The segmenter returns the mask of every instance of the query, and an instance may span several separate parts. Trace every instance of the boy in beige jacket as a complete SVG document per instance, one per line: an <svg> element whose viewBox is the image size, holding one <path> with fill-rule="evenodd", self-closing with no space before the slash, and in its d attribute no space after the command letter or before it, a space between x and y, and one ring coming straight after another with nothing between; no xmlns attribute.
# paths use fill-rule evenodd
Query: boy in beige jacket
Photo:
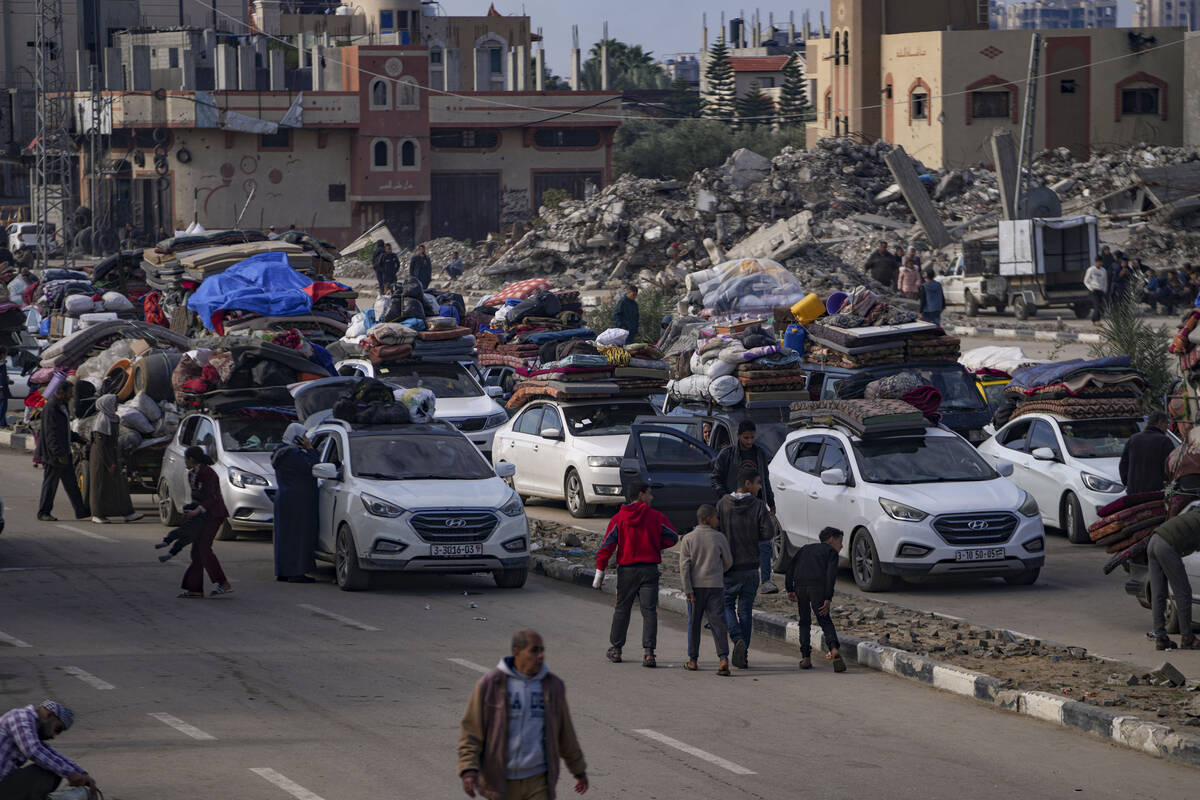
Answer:
<svg viewBox="0 0 1200 800"><path fill-rule="evenodd" d="M707 619L711 629L719 660L718 676L730 676L728 635L724 611L724 573L732 566L733 560L727 538L716 529L718 518L716 508L708 504L700 506L697 512L698 525L682 539L679 554L679 566L683 590L689 602L688 661L684 668L689 671L696 671L702 622Z"/></svg>

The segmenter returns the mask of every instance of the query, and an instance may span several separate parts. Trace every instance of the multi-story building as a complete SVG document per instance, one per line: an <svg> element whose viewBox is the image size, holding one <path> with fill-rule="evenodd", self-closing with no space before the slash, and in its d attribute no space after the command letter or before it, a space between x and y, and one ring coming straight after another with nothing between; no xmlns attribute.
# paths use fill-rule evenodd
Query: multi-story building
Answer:
<svg viewBox="0 0 1200 800"><path fill-rule="evenodd" d="M1117 24L1118 0L1029 0L1005 2L992 1L992 28L1004 30L1045 30L1067 28L1115 28Z"/></svg>
<svg viewBox="0 0 1200 800"><path fill-rule="evenodd" d="M1200 29L1200 0L1135 0L1134 25L1140 27L1182 26L1192 30Z"/></svg>
<svg viewBox="0 0 1200 800"><path fill-rule="evenodd" d="M953 167L992 162L989 137L996 128L1007 128L1019 137L1025 100L1030 40L1029 31L988 31L988 2L959 0L916 6L896 0L832 0L833 27L830 35L807 41L817 118L808 130L809 139L850 135L899 144L930 167ZM1035 149L1065 147L1083 158L1094 149L1137 140L1177 146L1183 139L1184 32L1181 28L1044 30L1033 131Z"/></svg>

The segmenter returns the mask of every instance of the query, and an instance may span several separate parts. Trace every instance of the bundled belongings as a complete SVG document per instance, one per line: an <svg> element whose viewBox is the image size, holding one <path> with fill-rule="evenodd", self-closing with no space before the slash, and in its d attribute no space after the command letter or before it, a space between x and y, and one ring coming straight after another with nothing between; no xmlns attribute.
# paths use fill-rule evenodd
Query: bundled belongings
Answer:
<svg viewBox="0 0 1200 800"><path fill-rule="evenodd" d="M889 399L845 400L807 401L792 403L790 407L790 422L794 425L844 425L860 438L878 435L891 435L923 432L928 423L923 414L907 402Z"/></svg>
<svg viewBox="0 0 1200 800"><path fill-rule="evenodd" d="M525 370L526 379L518 384L507 405L510 409L519 408L531 400L544 397L556 399L596 399L608 397L644 397L662 391L667 379L668 372L666 362L656 357L662 355L653 347L642 345L627 347L594 347L595 352L578 352L589 348L574 346L560 350L565 354L559 360L541 364L538 369Z"/></svg>
<svg viewBox="0 0 1200 800"><path fill-rule="evenodd" d="M728 261L711 268L690 274L685 279L690 299L695 299L691 293L697 293L705 316L771 312L776 307L793 305L805 296L797 278L779 263L765 258L747 258Z"/></svg>
<svg viewBox="0 0 1200 800"><path fill-rule="evenodd" d="M1166 520L1166 507L1163 492L1145 492L1123 497L1099 509L1101 518L1087 528L1091 541L1106 548L1110 554L1124 550L1152 534L1154 528Z"/></svg>
<svg viewBox="0 0 1200 800"><path fill-rule="evenodd" d="M394 425L414 423L428 423L434 419L436 408L436 397L432 391L422 388L398 389L387 383L375 379L363 378L351 385L343 395L336 400L332 409L334 417L358 425Z"/></svg>
<svg viewBox="0 0 1200 800"><path fill-rule="evenodd" d="M754 401L792 401L805 397L806 376L800 368L800 355L780 344L769 327L756 323L737 325L736 333L716 333L712 326L703 326L685 333L669 329L663 339L670 338L676 343L694 338L695 348L685 362L680 353L673 365L672 372L677 377L668 384L668 392L676 402L713 402L726 407Z"/></svg>
<svg viewBox="0 0 1200 800"><path fill-rule="evenodd" d="M1017 369L1005 390L1005 399L994 415L994 422L998 427L1017 417L1032 413L1048 413L1074 419L1115 417L1140 417L1144 378L1132 368L1128 355L1095 360L1075 360L1042 364Z"/></svg>
<svg viewBox="0 0 1200 800"><path fill-rule="evenodd" d="M205 395L218 392L246 395L267 395L266 389L285 387L296 382L331 376L334 372L332 359L324 348L306 341L294 332L277 336L273 342L250 336L228 336L195 340L196 347L181 358L171 376L177 403L182 407L196 407L205 404Z"/></svg>

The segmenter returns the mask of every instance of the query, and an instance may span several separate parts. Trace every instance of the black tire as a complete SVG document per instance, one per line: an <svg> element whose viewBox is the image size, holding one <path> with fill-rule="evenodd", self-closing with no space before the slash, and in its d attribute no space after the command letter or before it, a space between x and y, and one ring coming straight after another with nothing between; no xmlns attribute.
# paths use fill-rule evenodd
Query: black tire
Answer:
<svg viewBox="0 0 1200 800"><path fill-rule="evenodd" d="M1007 307L1007 303L1000 301L994 304L994 308L997 314L1003 314Z"/></svg>
<svg viewBox="0 0 1200 800"><path fill-rule="evenodd" d="M1165 612L1165 631L1170 634L1176 634L1180 633L1176 606L1174 596L1170 595L1167 600Z"/></svg>
<svg viewBox="0 0 1200 800"><path fill-rule="evenodd" d="M238 537L237 531L233 529L228 520L226 520L218 530L215 539L221 541L235 541Z"/></svg>
<svg viewBox="0 0 1200 800"><path fill-rule="evenodd" d="M187 148L181 147L176 153L176 157L179 162L183 164L191 163L192 159L192 154Z"/></svg>
<svg viewBox="0 0 1200 800"><path fill-rule="evenodd" d="M183 355L163 351L150 353L135 362L133 370L134 388L135 392L143 392L156 402L162 402L173 399L173 389L171 383L171 375Z"/></svg>
<svg viewBox="0 0 1200 800"><path fill-rule="evenodd" d="M163 127L155 127L152 132L152 137L155 143L161 145L165 145L169 140L169 131Z"/></svg>
<svg viewBox="0 0 1200 800"><path fill-rule="evenodd" d="M1014 313L1017 319L1023 321L1027 320L1032 314L1029 306L1023 295L1015 295L1012 301L1012 305Z"/></svg>
<svg viewBox="0 0 1200 800"><path fill-rule="evenodd" d="M851 548L851 569L856 583L863 591L870 592L890 591L896 585L894 576L884 574L880 564L876 547L870 534L864 530L860 530L853 537Z"/></svg>
<svg viewBox="0 0 1200 800"><path fill-rule="evenodd" d="M1088 530L1084 525L1081 506L1076 496L1069 491L1063 498L1060 519L1062 530L1072 544L1090 544L1091 540Z"/></svg>
<svg viewBox="0 0 1200 800"><path fill-rule="evenodd" d="M1040 567L1026 570L1016 574L1005 576L1005 580L1009 585L1020 586L1026 586L1033 585L1038 579L1040 572Z"/></svg>
<svg viewBox="0 0 1200 800"><path fill-rule="evenodd" d="M169 527L177 527L183 523L183 515L176 506L170 494L169 487L165 479L160 479L157 492L159 515L162 524Z"/></svg>
<svg viewBox="0 0 1200 800"><path fill-rule="evenodd" d="M340 589L344 591L361 591L369 588L371 576L360 567L351 532L347 526L343 525L338 531L335 549L335 580Z"/></svg>
<svg viewBox="0 0 1200 800"><path fill-rule="evenodd" d="M979 311L979 302L969 290L964 290L964 303L966 316L971 317L977 316Z"/></svg>
<svg viewBox="0 0 1200 800"><path fill-rule="evenodd" d="M569 513L576 518L591 518L594 514L594 506L586 501L582 482L576 470L569 469L564 480L564 495Z"/></svg>
<svg viewBox="0 0 1200 800"><path fill-rule="evenodd" d="M510 589L522 588L526 582L528 574L528 568L515 568L513 569L498 570L493 573L493 578L496 584L499 588Z"/></svg>

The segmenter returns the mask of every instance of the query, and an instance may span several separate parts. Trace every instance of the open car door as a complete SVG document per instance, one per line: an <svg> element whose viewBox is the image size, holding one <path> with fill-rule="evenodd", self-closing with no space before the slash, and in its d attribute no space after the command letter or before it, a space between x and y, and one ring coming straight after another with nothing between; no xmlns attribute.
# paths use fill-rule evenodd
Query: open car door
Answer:
<svg viewBox="0 0 1200 800"><path fill-rule="evenodd" d="M632 426L621 468L622 485L626 497L630 497L633 487L640 483L649 484L654 496L653 507L668 516L676 530L682 533L696 526L696 509L703 504L716 502L720 493L711 487L710 466L715 454L711 448L683 430L687 417L676 420L660 417L654 422L637 422Z"/></svg>

